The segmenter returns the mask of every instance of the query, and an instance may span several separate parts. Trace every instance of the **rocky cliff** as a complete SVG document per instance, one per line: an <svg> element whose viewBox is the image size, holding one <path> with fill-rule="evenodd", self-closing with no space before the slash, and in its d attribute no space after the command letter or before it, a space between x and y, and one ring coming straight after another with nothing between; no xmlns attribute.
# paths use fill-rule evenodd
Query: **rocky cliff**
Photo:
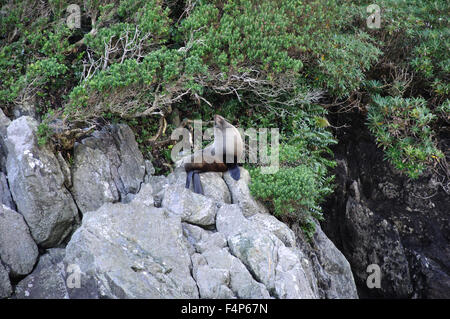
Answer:
<svg viewBox="0 0 450 319"><path fill-rule="evenodd" d="M154 176L154 169L149 161L145 161L139 150L131 129L125 125L112 125L95 132L75 145L73 158L69 164L63 157L48 146L39 146L36 137L37 123L32 117L22 116L11 122L0 111L0 297L7 298L358 298L350 266L346 259L322 231L319 225L313 239L308 241L297 226L289 227L270 214L265 207L250 196L248 186L250 179L248 172L242 169L240 180L236 182L226 173L201 173L205 196L196 194L184 187L186 175L183 169L178 168L167 176Z"/></svg>
<svg viewBox="0 0 450 319"><path fill-rule="evenodd" d="M351 127L338 130L339 144L333 149L338 163L335 171L337 188L324 207L326 218L322 225L325 231L350 262L357 285L360 297L380 298L450 298L450 196L449 181L440 171L429 172L417 180L410 180L395 170L384 160L382 151L378 149L358 114L350 114L346 116L341 115L333 117L333 125L340 126L346 123L352 123ZM368 289L366 282L367 275L366 267L371 264L378 264L381 269L381 289ZM448 134L439 137L443 143L450 141ZM450 149L447 143L442 149Z"/></svg>

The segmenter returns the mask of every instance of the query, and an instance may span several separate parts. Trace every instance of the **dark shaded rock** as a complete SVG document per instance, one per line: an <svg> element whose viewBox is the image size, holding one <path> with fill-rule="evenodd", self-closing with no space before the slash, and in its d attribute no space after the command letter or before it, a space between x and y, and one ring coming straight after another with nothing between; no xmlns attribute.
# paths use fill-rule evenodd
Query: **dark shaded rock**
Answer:
<svg viewBox="0 0 450 319"><path fill-rule="evenodd" d="M348 252L348 258L353 267L354 276L358 278L360 282L364 282L368 278L367 267L372 264L377 264L381 269L381 288L373 290L383 297L398 297L405 298L410 297L413 291L412 282L409 271L409 266L401 240L396 227L388 222L384 219L376 215L365 206L357 202L351 197L349 197L344 221L345 226L343 230L350 240L343 243L345 252Z"/></svg>
<svg viewBox="0 0 450 319"><path fill-rule="evenodd" d="M31 274L26 277L17 284L13 298L20 299L99 299L99 292L96 280L90 276L78 272L79 268L78 265L64 263L65 249L60 248L48 249L41 257L37 265Z"/></svg>
<svg viewBox="0 0 450 319"><path fill-rule="evenodd" d="M8 183L5 174L2 172L0 172L0 205L2 204L12 209L12 210L16 210L17 209L10 192Z"/></svg>
<svg viewBox="0 0 450 319"><path fill-rule="evenodd" d="M0 110L0 171L6 172L6 166L7 150L6 146L7 128L11 122L9 118L5 116L5 115L1 109Z"/></svg>
<svg viewBox="0 0 450 319"><path fill-rule="evenodd" d="M69 296L66 286L64 266L63 262L64 254L64 249L51 249L41 256L37 265L33 272L18 283L15 289L15 293L14 297L18 299L67 299Z"/></svg>
<svg viewBox="0 0 450 319"><path fill-rule="evenodd" d="M9 297L12 293L12 289L10 281L8 274L8 272L2 264L0 260L0 298L5 298Z"/></svg>
<svg viewBox="0 0 450 319"><path fill-rule="evenodd" d="M324 215L326 219L322 224L324 230L327 235L345 255L351 264L361 297L402 297L425 298L450 298L450 195L444 177L430 171L413 181L397 171L385 160L382 150L378 149L364 122L364 116L356 113L331 117L331 121L334 126L340 126L351 123L351 127L337 130L339 143L333 148L338 164L335 169L337 189L324 206ZM396 250L400 255L394 257L386 251L386 256L377 255L377 259L391 261L396 260L402 263L384 268L384 276L393 280L382 280L383 289L368 289L366 283L367 273L363 276L362 269L368 265L359 265L360 259L354 257L363 255L370 256L374 254L374 245L361 242L361 238L369 238L372 232L374 241L381 240L380 245L387 245L391 240L391 247L404 247ZM444 147L450 145L450 138L444 135L440 137ZM396 277L401 278L409 282L400 284ZM353 212L357 212L359 217L349 216ZM409 269L409 280L406 274L405 266ZM369 210L373 215L367 218Z"/></svg>
<svg viewBox="0 0 450 319"><path fill-rule="evenodd" d="M413 298L419 298L425 296L428 298L441 299L449 296L450 276L442 270L443 266L438 264L433 260L428 258L421 254L414 251L410 251L406 254L410 263L413 283L415 294L414 292Z"/></svg>

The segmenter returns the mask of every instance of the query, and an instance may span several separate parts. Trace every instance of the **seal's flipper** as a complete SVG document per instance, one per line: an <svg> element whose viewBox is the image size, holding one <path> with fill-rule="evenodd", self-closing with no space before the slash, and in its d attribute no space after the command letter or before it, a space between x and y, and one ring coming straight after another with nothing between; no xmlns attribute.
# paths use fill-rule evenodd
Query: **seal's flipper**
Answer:
<svg viewBox="0 0 450 319"><path fill-rule="evenodd" d="M186 186L185 187L189 189L190 188L190 184L194 173L194 171L191 171L187 172L186 182Z"/></svg>
<svg viewBox="0 0 450 319"><path fill-rule="evenodd" d="M235 165L228 168L228 169L232 178L237 181L240 179L240 170L238 165Z"/></svg>
<svg viewBox="0 0 450 319"><path fill-rule="evenodd" d="M203 189L201 184L199 172L197 171L193 171L193 181L194 191L195 193L204 195Z"/></svg>

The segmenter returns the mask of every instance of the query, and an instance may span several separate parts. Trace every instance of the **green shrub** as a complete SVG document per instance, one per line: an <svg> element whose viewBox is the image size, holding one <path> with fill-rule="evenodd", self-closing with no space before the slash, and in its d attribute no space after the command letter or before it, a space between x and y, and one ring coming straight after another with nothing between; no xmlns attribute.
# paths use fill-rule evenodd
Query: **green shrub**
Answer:
<svg viewBox="0 0 450 319"><path fill-rule="evenodd" d="M209 75L204 76L213 83L240 77L251 77L252 72L258 72L258 81L269 81L268 85L275 87L280 86L279 82L284 82L282 89L290 88L294 94L295 89L287 82L290 77L317 88L325 88L339 95L347 95L358 87L364 78L364 71L368 69L381 52L371 42L367 34L359 31L346 33L345 28L348 24L347 19L350 12L346 6L342 6L339 1L245 1L199 1L190 15L181 24L180 30L182 37L192 45L189 54L198 56L208 64Z"/></svg>
<svg viewBox="0 0 450 319"><path fill-rule="evenodd" d="M288 217L294 217L301 222L302 226L311 233L313 223L312 218L322 219L320 203L323 199L332 192L332 184L333 176L328 175L328 169L335 166L335 162L325 158L332 153L328 147L336 142L330 132L317 121L318 115L324 116L323 109L311 105L307 110L300 110L293 118L290 131L284 131L284 135L280 145L279 170L273 174L265 174L261 171L261 167L250 167L249 171L252 179L249 187L253 196L267 204L276 215Z"/></svg>
<svg viewBox="0 0 450 319"><path fill-rule="evenodd" d="M444 157L443 153L437 149L433 139L433 132L430 125L436 117L426 105L426 101L422 98L382 97L378 95L373 98L373 102L370 106L368 115L369 127L372 133L375 135L377 143L385 150L386 158L398 169L406 172L406 174L412 178L416 178L426 169L428 165Z"/></svg>
<svg viewBox="0 0 450 319"><path fill-rule="evenodd" d="M198 1L187 16L170 29L168 20L169 10L162 8L159 1L139 9L129 1L121 1L117 10L120 22L105 27L99 21L96 33L88 33L85 38L92 60L99 59L104 64L94 75L90 74L70 95L68 106L71 113L85 120L112 109L99 98L108 94L126 96L136 96L129 111L120 113L123 117L144 115L151 111L165 113L167 106L178 101L179 96L213 98L205 93L212 92L224 95L237 95L239 100L252 100L262 108L283 107L309 102L321 95L317 91L312 94L311 89L326 89L341 95L347 95L359 87L364 78L364 71L368 69L380 53L365 33L359 31L346 33L343 15L348 12L346 7L339 6L337 1L288 1L284 2L272 1L261 2L247 0L243 1ZM123 35L134 36L134 26L138 30L147 30L152 36L146 41L140 56L123 55ZM160 56L162 51L167 58L159 68L163 69L163 82L160 77L146 81L144 73L148 68L147 57ZM169 28L178 46L162 47L167 41ZM114 64L125 64L127 60L133 60L133 70ZM115 8L111 7L102 14L108 17L114 16ZM119 51L113 55L106 54L112 47ZM109 99L111 103L117 103L127 99ZM146 92L145 98L133 92ZM325 29L320 22L324 18L327 22ZM336 30L343 30L337 35Z"/></svg>
<svg viewBox="0 0 450 319"><path fill-rule="evenodd" d="M162 49L148 53L141 62L134 59L127 59L122 63L116 63L104 70L100 71L73 89L69 96L69 102L66 106L65 113L70 120L86 120L107 115L117 115L125 119L140 116L156 114L163 105L157 105L159 108L153 108L156 99L160 96L167 96L173 81L178 75L181 69L180 63L181 57L178 52L161 48Z"/></svg>

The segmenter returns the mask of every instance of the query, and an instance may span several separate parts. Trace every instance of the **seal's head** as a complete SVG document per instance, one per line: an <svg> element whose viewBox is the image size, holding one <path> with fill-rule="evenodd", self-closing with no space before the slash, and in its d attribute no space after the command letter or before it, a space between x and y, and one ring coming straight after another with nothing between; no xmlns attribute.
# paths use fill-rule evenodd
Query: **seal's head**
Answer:
<svg viewBox="0 0 450 319"><path fill-rule="evenodd" d="M228 128L233 126L226 120L226 119L219 115L217 113L214 117L214 127L219 129L223 129Z"/></svg>

